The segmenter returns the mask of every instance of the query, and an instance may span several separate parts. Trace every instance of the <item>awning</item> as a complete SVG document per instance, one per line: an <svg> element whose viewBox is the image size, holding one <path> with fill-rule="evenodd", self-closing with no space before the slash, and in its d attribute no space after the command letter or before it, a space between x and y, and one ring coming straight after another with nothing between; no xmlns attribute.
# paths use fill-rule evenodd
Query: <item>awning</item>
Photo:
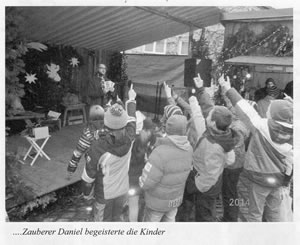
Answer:
<svg viewBox="0 0 300 245"><path fill-rule="evenodd" d="M127 50L148 43L184 33L189 31L216 24L220 22L221 13L219 8L215 7L202 7L198 6L186 7L127 7L105 6L82 6L70 7L66 6L34 7L16 7L25 11L26 19L24 34L28 39L41 42L68 45L90 49L120 50L119 51Z"/></svg>
<svg viewBox="0 0 300 245"><path fill-rule="evenodd" d="M228 64L243 65L270 65L289 66L293 66L293 57L270 57L252 56L239 56L227 60L224 62Z"/></svg>

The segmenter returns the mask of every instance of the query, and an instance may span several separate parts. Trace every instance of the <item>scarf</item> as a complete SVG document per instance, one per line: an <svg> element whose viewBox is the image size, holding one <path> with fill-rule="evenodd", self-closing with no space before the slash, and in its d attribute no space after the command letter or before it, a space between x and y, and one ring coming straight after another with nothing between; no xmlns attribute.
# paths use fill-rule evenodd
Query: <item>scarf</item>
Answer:
<svg viewBox="0 0 300 245"><path fill-rule="evenodd" d="M224 150L225 152L229 152L230 151L234 148L238 141L238 137L237 133L233 130L229 128L227 131L222 131L214 128L208 127L207 126L207 130L204 133L204 135L210 142L219 144Z"/></svg>

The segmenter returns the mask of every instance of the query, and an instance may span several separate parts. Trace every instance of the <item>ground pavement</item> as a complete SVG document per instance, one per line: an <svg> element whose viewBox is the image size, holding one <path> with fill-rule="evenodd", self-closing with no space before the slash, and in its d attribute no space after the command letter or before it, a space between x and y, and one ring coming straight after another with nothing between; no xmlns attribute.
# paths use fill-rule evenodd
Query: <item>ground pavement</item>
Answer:
<svg viewBox="0 0 300 245"><path fill-rule="evenodd" d="M58 201L54 204L50 204L45 210L41 211L35 211L30 214L26 219L27 222L93 222L92 217L92 204L93 200L88 201L84 200L81 195L74 195L72 196L65 196L63 202ZM195 209L192 205L188 211L184 207L180 207L176 218L177 222L194 222L195 213ZM128 222L128 208L129 207L125 206L122 218L124 222ZM222 215L222 207L220 202L218 202L217 207L217 214L220 218ZM143 199L139 205L144 206Z"/></svg>

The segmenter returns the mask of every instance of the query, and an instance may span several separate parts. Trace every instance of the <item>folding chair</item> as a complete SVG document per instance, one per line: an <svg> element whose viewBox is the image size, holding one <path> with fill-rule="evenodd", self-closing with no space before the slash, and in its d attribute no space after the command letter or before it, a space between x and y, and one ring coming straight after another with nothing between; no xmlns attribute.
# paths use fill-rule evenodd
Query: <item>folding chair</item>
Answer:
<svg viewBox="0 0 300 245"><path fill-rule="evenodd" d="M49 156L43 151L43 149L50 137L49 133L49 129L48 126L46 127L41 127L35 128L33 129L33 133L34 137L26 135L27 136L24 136L26 139L30 144L31 145L24 157L23 160L26 160L27 156L28 157L32 159L32 162L29 164L32 166L39 156L43 157L43 156L48 160L50 160ZM31 156L30 154L32 150L37 152L36 153L35 156ZM37 144L38 139L39 140L43 140L42 144L40 145Z"/></svg>

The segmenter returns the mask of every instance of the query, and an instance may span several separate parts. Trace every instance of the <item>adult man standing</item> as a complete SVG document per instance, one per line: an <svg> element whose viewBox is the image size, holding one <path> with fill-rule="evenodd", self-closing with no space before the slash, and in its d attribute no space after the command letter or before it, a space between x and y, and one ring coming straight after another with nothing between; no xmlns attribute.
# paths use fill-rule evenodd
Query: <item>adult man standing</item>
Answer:
<svg viewBox="0 0 300 245"><path fill-rule="evenodd" d="M115 84L106 77L106 74L107 68L105 64L99 64L97 68L97 71L92 81L90 82L88 90L88 104L93 105L97 104L102 106L106 105L109 100L110 99L111 99L115 90L114 87Z"/></svg>

